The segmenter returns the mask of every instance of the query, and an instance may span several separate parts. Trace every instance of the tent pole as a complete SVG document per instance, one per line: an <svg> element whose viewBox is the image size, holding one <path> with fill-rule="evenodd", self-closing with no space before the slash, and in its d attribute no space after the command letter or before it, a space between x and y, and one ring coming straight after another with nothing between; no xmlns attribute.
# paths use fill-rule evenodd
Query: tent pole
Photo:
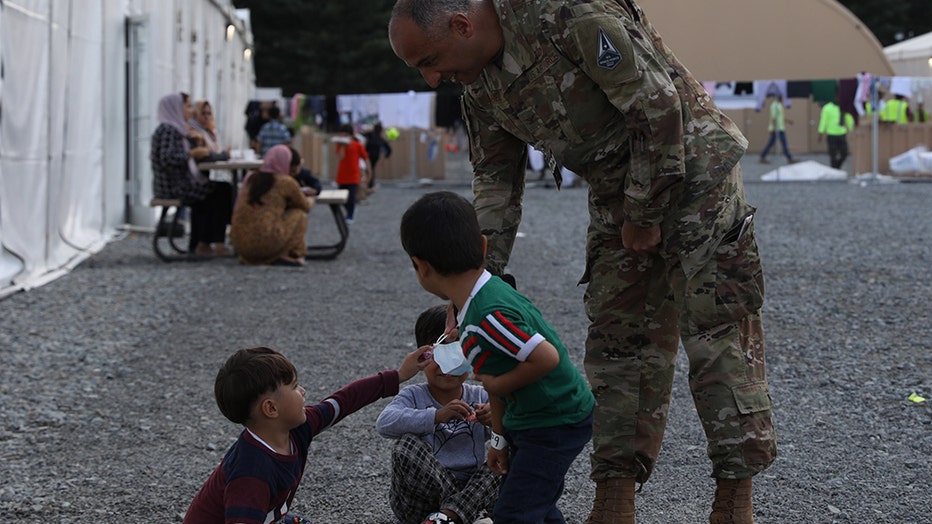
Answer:
<svg viewBox="0 0 932 524"><path fill-rule="evenodd" d="M877 90L877 78L874 74L871 79L871 110L872 156L872 170L870 179L875 180L878 178L879 170L878 162L879 142L879 132L878 128L879 122L879 112Z"/></svg>

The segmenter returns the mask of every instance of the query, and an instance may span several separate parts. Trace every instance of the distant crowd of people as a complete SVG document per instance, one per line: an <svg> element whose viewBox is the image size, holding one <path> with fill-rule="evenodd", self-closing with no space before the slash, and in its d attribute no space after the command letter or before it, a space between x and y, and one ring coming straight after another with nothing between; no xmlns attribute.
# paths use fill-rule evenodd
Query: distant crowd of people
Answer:
<svg viewBox="0 0 932 524"><path fill-rule="evenodd" d="M323 187L320 181L305 165L299 152L292 145L295 132L287 126L277 104L254 101L247 106L245 130L249 140L249 146L262 161L262 166L246 175L239 188L227 181L211 179L209 170L198 167L203 163L229 160L231 149L221 145L211 105L207 100L193 101L187 93L172 93L159 100L158 124L152 138L150 158L153 172L153 193L156 198L180 200L190 211L189 253L200 258L230 254L232 248L243 264L303 265L306 252L304 239L307 228L307 214ZM354 222L356 203L376 190L375 169L380 160L391 156L392 149L379 122L370 131L360 135L351 124L341 127L333 141L337 164L335 183L350 193L344 212L347 224Z"/></svg>

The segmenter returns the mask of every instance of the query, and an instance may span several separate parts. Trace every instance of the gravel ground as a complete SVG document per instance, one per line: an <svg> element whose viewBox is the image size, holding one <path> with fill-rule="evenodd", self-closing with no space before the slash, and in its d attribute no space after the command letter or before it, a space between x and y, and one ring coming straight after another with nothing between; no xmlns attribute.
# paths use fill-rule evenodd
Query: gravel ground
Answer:
<svg viewBox="0 0 932 524"><path fill-rule="evenodd" d="M236 348L267 344L293 359L311 400L317 400L351 380L396 365L413 346L413 323L419 311L439 301L420 289L397 239L398 220L405 207L430 187L385 186L360 210L346 250L336 261L312 262L306 268L244 267L229 259L198 263L161 264L151 252L149 235L132 235L114 242L59 281L0 300L0 523L33 520L58 523L179 522L193 496L240 430L221 416L212 398L212 382L219 365ZM932 444L930 404L906 400L912 392L932 398L932 272L932 184L759 183L759 165L746 164L747 195L760 208L756 220L769 291L765 309L770 380L781 450L777 462L754 481L757 523L929 523ZM580 368L586 328L579 280L583 262L586 191L528 188L525 220L510 268L520 288L558 329ZM315 522L388 523L389 442L378 436L373 425L385 399L350 417L315 441L296 509ZM669 426L657 471L637 499L639 523L706 523L713 487L702 432L689 397L682 353L679 359ZM571 469L561 505L569 523L584 522L593 493L585 455ZM312 211L312 232L325 240L333 228L326 208ZM453 187L468 196L468 186Z"/></svg>

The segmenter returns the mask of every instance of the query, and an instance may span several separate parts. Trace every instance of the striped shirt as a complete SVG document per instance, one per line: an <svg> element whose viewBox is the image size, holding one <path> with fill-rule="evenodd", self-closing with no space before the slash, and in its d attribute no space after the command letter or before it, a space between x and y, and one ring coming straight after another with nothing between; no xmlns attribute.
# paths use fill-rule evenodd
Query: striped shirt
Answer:
<svg viewBox="0 0 932 524"><path fill-rule="evenodd" d="M540 343L547 341L556 348L560 359L558 365L540 380L514 391L512 397L503 399L507 408L503 418L504 426L513 431L577 423L588 416L594 404L594 398L584 378L570 360L568 352L553 329L543 318L539 310L526 298L500 279L485 271L478 281L458 317L461 344L465 355L476 373L496 375L504 374L526 360Z"/></svg>

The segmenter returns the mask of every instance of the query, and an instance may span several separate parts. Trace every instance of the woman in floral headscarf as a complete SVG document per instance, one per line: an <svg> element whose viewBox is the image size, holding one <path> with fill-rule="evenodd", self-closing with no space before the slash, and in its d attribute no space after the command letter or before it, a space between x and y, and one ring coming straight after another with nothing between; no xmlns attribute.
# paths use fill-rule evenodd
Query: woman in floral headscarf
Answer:
<svg viewBox="0 0 932 524"><path fill-rule="evenodd" d="M243 264L266 264L296 266L303 266L306 253L305 234L308 222L307 214L311 206L310 197L306 197L294 177L290 174L292 153L287 145L282 144L273 147L264 155L262 168L248 174L238 195L233 214L231 232L231 241Z"/></svg>
<svg viewBox="0 0 932 524"><path fill-rule="evenodd" d="M210 150L203 146L192 148L188 138L189 132L188 124L192 111L189 96L184 93L173 93L163 97L158 104L158 117L159 125L152 136L150 157L153 174L153 193L156 198L177 199L191 208L191 234L189 251L198 255L224 254L227 250L224 244L226 229L230 217L229 204L232 197L229 191L219 190L196 166L195 159L208 155Z"/></svg>

